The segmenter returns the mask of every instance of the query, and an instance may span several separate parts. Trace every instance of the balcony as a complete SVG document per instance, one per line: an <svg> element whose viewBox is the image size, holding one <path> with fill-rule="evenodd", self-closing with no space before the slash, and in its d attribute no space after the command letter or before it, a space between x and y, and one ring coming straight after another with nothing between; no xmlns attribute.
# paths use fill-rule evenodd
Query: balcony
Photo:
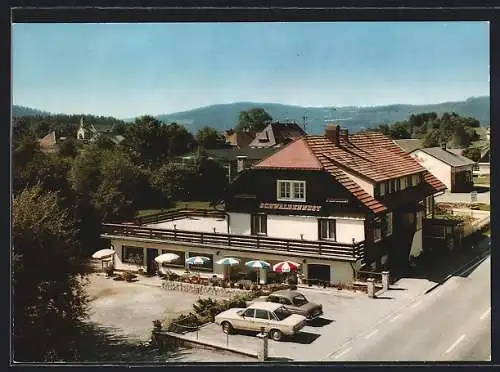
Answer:
<svg viewBox="0 0 500 372"><path fill-rule="evenodd" d="M364 242L358 242L350 244L327 241L318 241L275 238L263 236L229 234L225 233L201 231L191 231L174 228L159 228L152 226L142 226L138 223L146 223L167 226L169 221L173 221L182 226L182 221L197 216L208 218L220 218L224 216L224 212L216 211L198 211L178 210L171 212L167 212L157 216L150 216L135 221L137 224L125 224L103 223L101 237L106 238L144 239L162 243L187 244L197 246L202 246L237 251L248 251L285 254L292 256L325 258L346 261L355 261L364 259Z"/></svg>

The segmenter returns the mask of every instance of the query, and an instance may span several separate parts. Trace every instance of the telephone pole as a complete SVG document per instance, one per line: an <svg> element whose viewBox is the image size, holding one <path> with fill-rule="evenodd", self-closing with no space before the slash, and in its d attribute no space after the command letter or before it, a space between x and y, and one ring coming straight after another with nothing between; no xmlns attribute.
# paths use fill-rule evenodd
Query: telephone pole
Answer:
<svg viewBox="0 0 500 372"><path fill-rule="evenodd" d="M306 128L307 122L306 124L307 116L305 115L304 114L302 118L303 120L303 128L304 132L306 132Z"/></svg>

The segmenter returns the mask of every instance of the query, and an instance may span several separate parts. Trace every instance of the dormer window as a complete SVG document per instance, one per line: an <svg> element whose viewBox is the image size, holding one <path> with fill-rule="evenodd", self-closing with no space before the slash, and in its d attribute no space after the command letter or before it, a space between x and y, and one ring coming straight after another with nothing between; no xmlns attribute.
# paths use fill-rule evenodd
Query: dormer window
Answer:
<svg viewBox="0 0 500 372"><path fill-rule="evenodd" d="M277 201L294 201L305 202L306 198L305 181L283 180L277 180Z"/></svg>

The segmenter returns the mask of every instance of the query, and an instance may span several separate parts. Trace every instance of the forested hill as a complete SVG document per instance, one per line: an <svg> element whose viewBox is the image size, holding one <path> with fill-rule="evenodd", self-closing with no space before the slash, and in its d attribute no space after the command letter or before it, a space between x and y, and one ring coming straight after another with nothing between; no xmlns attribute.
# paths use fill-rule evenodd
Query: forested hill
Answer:
<svg viewBox="0 0 500 372"><path fill-rule="evenodd" d="M321 134L327 122L336 122L354 132L365 129L374 128L380 124L387 124L407 120L410 115L431 112L441 115L446 112L455 113L463 117L472 117L476 119L483 125L489 125L490 107L490 100L488 96L470 98L464 101L439 103L430 105L411 105L399 104L383 106L363 107L304 107L269 103L247 102L213 105L182 112L162 115L157 115L156 118L166 123L175 122L184 126L193 133L204 126L209 126L219 130L224 130L232 128L236 125L240 111L256 107L260 107L266 110L274 120L285 121L294 121L303 124L304 116L307 124L306 131L310 134ZM35 109L13 105L13 116L35 116L45 115L49 114ZM132 122L134 117L123 121ZM112 119L118 121L122 120Z"/></svg>
<svg viewBox="0 0 500 372"><path fill-rule="evenodd" d="M435 112L440 115L446 112L454 112L463 117L472 117L480 121L481 125L489 125L489 113L490 109L489 96L470 98L464 101L454 102L447 102L429 105L408 105L400 104L385 106L361 107L306 107L277 104L249 102L243 102L208 106L188 111L156 116L159 120L166 122L175 122L185 125L190 131L194 131L206 125L222 130L234 127L238 119L239 112L254 107L264 108L275 120L303 122L303 117L306 116L306 131L311 134L321 134L327 121L336 121L352 131L357 131L375 127L379 124L390 123L406 120L410 115L428 112Z"/></svg>

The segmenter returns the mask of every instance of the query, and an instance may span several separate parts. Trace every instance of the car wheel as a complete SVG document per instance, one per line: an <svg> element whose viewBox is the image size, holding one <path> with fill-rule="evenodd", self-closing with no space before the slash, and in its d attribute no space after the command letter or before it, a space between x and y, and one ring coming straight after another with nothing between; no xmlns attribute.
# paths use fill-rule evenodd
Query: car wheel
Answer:
<svg viewBox="0 0 500 372"><path fill-rule="evenodd" d="M274 329L270 331L270 335L273 340L276 341L280 341L282 339L283 335L283 334L280 330Z"/></svg>
<svg viewBox="0 0 500 372"><path fill-rule="evenodd" d="M232 325L228 322L223 322L222 325L222 329L225 334L229 334L228 335L233 333L233 329Z"/></svg>

